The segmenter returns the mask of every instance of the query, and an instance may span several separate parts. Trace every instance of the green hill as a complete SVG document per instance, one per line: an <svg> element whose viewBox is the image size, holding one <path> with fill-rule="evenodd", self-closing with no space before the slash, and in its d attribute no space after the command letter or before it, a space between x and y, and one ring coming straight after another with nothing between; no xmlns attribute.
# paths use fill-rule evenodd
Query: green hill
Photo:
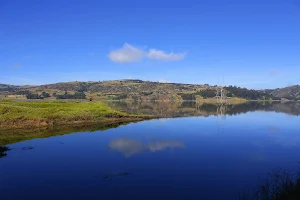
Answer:
<svg viewBox="0 0 300 200"><path fill-rule="evenodd" d="M274 90L267 90L265 91L272 95L280 98L284 98L292 100L300 100L300 86L298 85L293 85L295 86L291 86L283 88L278 88Z"/></svg>
<svg viewBox="0 0 300 200"><path fill-rule="evenodd" d="M127 79L123 80L102 81L96 82L65 82L36 86L17 86L0 84L0 98L4 99L6 98L15 99L13 98L22 99L41 99L45 98L50 99L87 99L91 95L93 99L104 100L132 100L141 101L146 100L150 101L159 100L171 100L175 101L190 100L212 99L221 94L216 92L221 88L218 86L211 86L207 84L194 84L166 83L146 81L133 79ZM279 90L267 90L263 91L253 90L232 86L223 87L223 93L229 98L239 98L253 100L261 99L266 100L273 99L278 99L290 95L291 99L296 93L299 97L299 91L298 93L293 90L288 90L287 93L282 94Z"/></svg>

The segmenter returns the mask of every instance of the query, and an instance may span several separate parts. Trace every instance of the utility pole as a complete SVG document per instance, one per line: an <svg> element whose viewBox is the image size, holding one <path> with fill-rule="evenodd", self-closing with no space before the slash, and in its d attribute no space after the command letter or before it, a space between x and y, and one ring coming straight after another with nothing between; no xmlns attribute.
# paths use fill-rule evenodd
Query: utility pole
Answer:
<svg viewBox="0 0 300 200"><path fill-rule="evenodd" d="M216 97L218 102L219 102L220 96L219 91L220 93L219 88L217 85L216 92Z"/></svg>
<svg viewBox="0 0 300 200"><path fill-rule="evenodd" d="M218 84L216 90L216 96L218 103L222 104L227 102L226 92L223 86L222 85L221 83L219 87L219 78L218 80Z"/></svg>

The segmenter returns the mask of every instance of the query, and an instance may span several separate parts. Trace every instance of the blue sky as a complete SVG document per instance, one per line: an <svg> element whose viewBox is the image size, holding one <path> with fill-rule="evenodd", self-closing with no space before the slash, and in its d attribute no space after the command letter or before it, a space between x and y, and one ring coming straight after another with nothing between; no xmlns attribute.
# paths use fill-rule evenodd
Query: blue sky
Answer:
<svg viewBox="0 0 300 200"><path fill-rule="evenodd" d="M283 87L300 83L300 2L296 0L158 0L147 1L127 0L80 0L0 0L0 83L17 84L43 84L70 81L89 81L110 80L132 78L146 80L191 83L199 83L236 85L255 89Z"/></svg>

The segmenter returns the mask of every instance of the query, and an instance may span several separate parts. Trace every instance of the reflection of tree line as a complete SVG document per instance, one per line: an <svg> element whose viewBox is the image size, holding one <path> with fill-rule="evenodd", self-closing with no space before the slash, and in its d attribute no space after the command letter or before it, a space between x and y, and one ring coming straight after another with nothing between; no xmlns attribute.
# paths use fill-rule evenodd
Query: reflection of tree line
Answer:
<svg viewBox="0 0 300 200"><path fill-rule="evenodd" d="M205 116L225 114L230 115L234 115L258 110L265 111L270 111L281 112L294 115L300 115L300 102L289 102L285 103L277 102L270 102L266 101L262 102L256 102L252 101L240 104L226 104L228 105L220 104L215 104L191 102L124 102L109 102L114 107L124 110L128 112L136 113L140 113L154 115L162 117L171 117L194 116Z"/></svg>
<svg viewBox="0 0 300 200"><path fill-rule="evenodd" d="M298 115L296 116L300 115L300 102L294 103L296 102L287 102L283 104L276 104L272 107L272 111L281 112L293 115Z"/></svg>

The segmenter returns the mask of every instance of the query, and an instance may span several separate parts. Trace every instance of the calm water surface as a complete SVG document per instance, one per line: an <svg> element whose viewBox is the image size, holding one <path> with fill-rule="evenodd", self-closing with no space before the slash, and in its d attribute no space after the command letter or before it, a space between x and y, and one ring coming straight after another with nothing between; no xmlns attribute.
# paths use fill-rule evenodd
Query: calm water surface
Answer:
<svg viewBox="0 0 300 200"><path fill-rule="evenodd" d="M35 139L7 145L10 149L0 160L0 199L119 199L213 199L237 199L239 190L257 187L259 176L263 176L274 169L283 168L293 171L299 168L300 154L300 118L294 109L299 109L299 104L287 105L276 104L252 109L254 105L248 106L248 110L233 113L232 108L227 109L228 114L217 115L221 109L215 110L211 108L206 110L192 104L170 109L168 111L182 114L198 112L198 116L175 118L165 118L135 123L103 131L73 133L65 135L41 139Z"/></svg>

